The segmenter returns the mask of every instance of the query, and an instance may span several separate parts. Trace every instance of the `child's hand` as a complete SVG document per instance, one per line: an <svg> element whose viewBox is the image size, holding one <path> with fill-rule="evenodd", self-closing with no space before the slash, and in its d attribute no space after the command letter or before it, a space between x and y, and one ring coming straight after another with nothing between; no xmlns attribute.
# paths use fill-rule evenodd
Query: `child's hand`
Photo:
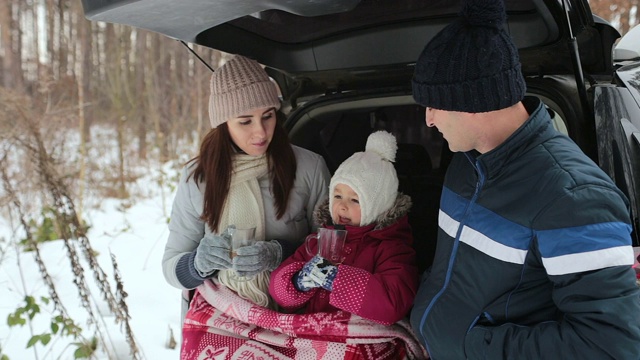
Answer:
<svg viewBox="0 0 640 360"><path fill-rule="evenodd" d="M321 287L329 291L332 291L332 284L337 274L338 268L325 259L317 255L305 264L303 268L296 276L295 282L297 287L302 291L308 291L314 287ZM308 288L308 290L302 290L303 287ZM314 283L312 288L310 283Z"/></svg>
<svg viewBox="0 0 640 360"><path fill-rule="evenodd" d="M314 288L320 287L320 285L316 284L307 274L306 276L302 274L302 270L294 275L293 280L294 286L298 291L307 292L313 289Z"/></svg>
<svg viewBox="0 0 640 360"><path fill-rule="evenodd" d="M328 261L326 259L320 258L322 261L317 263L313 266L309 275L310 279L317 284L326 290L332 291L333 282L336 276L338 271L338 267L333 265Z"/></svg>
<svg viewBox="0 0 640 360"><path fill-rule="evenodd" d="M300 291L309 291L314 288L320 287L320 284L314 282L310 277L311 271L315 268L317 264L322 262L324 259L316 255L303 266L302 270L294 275L293 282L296 288Z"/></svg>

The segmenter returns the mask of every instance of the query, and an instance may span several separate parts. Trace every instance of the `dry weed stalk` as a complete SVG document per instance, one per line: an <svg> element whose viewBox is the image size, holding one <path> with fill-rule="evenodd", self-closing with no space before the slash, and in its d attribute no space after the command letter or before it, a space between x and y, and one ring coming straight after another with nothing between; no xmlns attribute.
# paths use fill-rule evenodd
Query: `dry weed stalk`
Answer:
<svg viewBox="0 0 640 360"><path fill-rule="evenodd" d="M118 301L119 308L122 310L122 314L126 319L130 318L128 311L128 307L125 300L128 295L124 289L124 285L121 278L117 264L116 259L114 254L110 253L112 264L114 271L114 277L116 284L116 294ZM135 341L133 332L128 322L123 320L122 325L125 329L126 337L130 347L130 353L133 359L138 359L138 353L139 353L137 345Z"/></svg>
<svg viewBox="0 0 640 360"><path fill-rule="evenodd" d="M130 318L125 300L126 295L114 261L113 261L116 277L118 300L112 291L106 274L100 266L86 233L87 227L81 224L72 199L62 176L57 173L53 157L47 152L40 129L34 116L28 112L29 107L17 101L0 101L2 110L9 110L13 116L13 123L24 126L21 132L16 132L13 140L25 149L38 174L45 193L52 201L52 207L60 237L63 241L67 250L73 274L73 281L77 288L82 305L89 315L89 321L93 324L101 339L105 339L99 326L90 301L90 293L76 247L78 243L83 255L93 273L102 297L108 305L110 310L115 316L116 323L122 324L125 329L132 359L140 359L140 353L133 336L129 322ZM31 237L33 243L37 261L46 284L48 286L56 307L62 312L66 313L40 255L37 242ZM10 185L9 177L3 165L2 178L8 191L14 197L13 205L19 209L22 224L29 235L29 228L25 219L15 192ZM3 96L7 93L0 93L0 100Z"/></svg>
<svg viewBox="0 0 640 360"><path fill-rule="evenodd" d="M3 184L4 189L14 209L18 214L20 223L24 229L27 243L33 250L34 256L39 269L39 271L49 291L49 294L54 305L54 309L66 318L69 317L66 309L61 301L52 278L44 262L40 252L39 245L32 233L29 226L16 193L7 175L6 156L6 152L0 160L0 167Z"/></svg>

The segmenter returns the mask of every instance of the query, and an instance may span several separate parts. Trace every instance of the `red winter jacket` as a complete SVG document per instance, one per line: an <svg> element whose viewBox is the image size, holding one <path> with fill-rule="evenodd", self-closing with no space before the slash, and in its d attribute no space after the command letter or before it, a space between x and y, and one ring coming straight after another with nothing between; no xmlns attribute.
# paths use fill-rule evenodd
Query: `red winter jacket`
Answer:
<svg viewBox="0 0 640 360"><path fill-rule="evenodd" d="M298 291L293 284L292 278L313 255L308 254L305 245L300 246L294 254L284 261L271 275L269 291L274 300L287 311L294 311L304 308L304 313L333 311L340 309L386 325L392 324L407 316L416 294L418 283L418 273L415 250L411 246L413 239L407 216L411 203L409 196L399 194L393 207L379 218L374 224L362 227L346 226L348 232L345 247L346 259L339 265L332 292L319 288L315 288L307 292ZM314 214L319 224L332 224L327 200ZM317 250L317 243L313 238L308 245L314 254Z"/></svg>

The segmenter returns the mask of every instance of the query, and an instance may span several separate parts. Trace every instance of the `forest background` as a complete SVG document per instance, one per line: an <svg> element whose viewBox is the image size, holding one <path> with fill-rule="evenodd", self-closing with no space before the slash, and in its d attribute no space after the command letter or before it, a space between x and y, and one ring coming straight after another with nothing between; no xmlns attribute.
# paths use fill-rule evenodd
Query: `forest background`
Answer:
<svg viewBox="0 0 640 360"><path fill-rule="evenodd" d="M87 217L91 210L109 199L116 199L123 208L144 200L147 193L134 185L140 177L152 175L155 182L170 193L177 180L175 176L181 164L196 153L201 136L208 130L207 100L210 71L182 43L152 32L121 25L87 21L80 0L1 0L0 8L0 218L6 219L15 231L8 237L0 237L0 264L8 258L5 254L12 249L32 253L49 294L38 298L27 294L0 326L22 326L42 316L41 307L49 306L50 331L32 335L28 346L47 346L53 337L65 336L74 339L75 358L92 357L103 341L99 336L83 336L82 327L99 327L88 278L93 277L98 285L99 296L106 303L128 341L130 358L141 358L128 322L126 285L119 276L117 259L113 258L111 269L103 269L97 260L98 253L92 246ZM51 240L64 241L72 267L74 285L89 318L88 325L80 323L71 316L43 259L42 244ZM640 0L590 0L593 13L611 22L623 35L640 21L638 10ZM205 47L187 44L214 69L229 55ZM0 338L0 360L9 359L3 352ZM171 337L165 346L173 346Z"/></svg>

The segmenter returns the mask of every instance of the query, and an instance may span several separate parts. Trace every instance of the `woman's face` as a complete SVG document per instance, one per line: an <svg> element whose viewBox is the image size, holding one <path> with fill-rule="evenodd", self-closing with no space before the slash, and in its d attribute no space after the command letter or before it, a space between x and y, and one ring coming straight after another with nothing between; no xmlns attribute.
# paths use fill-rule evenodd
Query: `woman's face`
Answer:
<svg viewBox="0 0 640 360"><path fill-rule="evenodd" d="M332 215L334 224L348 225L353 226L360 226L361 218L361 210L358 195L354 192L352 188L344 184L338 183L333 190Z"/></svg>
<svg viewBox="0 0 640 360"><path fill-rule="evenodd" d="M272 139L276 123L276 115L275 108L262 108L250 111L248 113L240 115L227 121L228 128L232 141L243 151L248 155L257 156L265 154Z"/></svg>

